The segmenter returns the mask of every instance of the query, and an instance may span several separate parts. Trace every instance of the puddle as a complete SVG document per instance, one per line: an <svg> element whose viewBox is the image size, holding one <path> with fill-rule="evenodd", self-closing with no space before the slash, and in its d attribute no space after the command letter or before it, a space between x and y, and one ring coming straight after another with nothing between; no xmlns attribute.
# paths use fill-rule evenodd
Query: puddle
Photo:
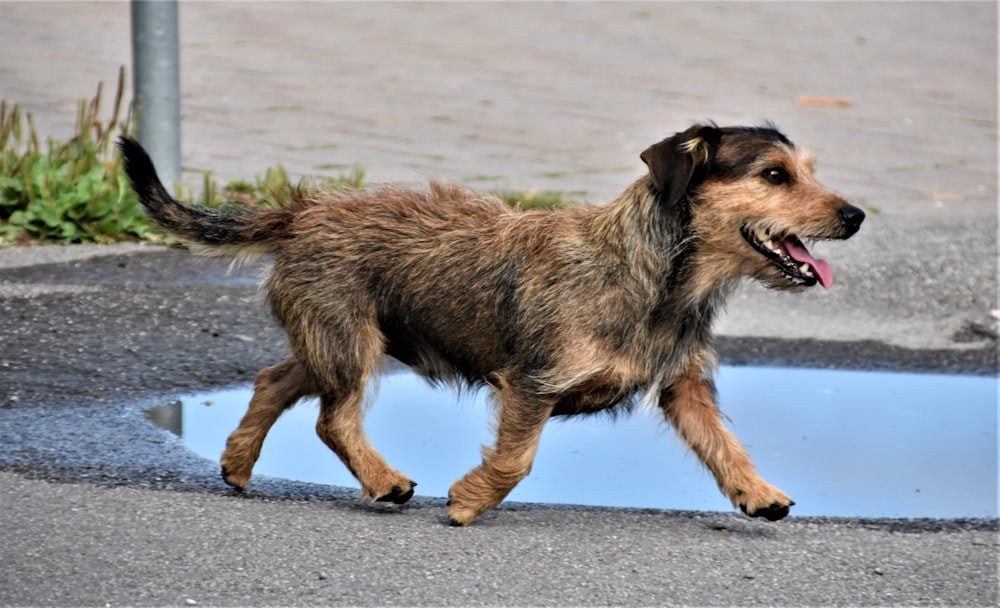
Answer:
<svg viewBox="0 0 1000 608"><path fill-rule="evenodd" d="M870 517L997 517L997 437L998 377L744 367L723 367L717 379L722 408L763 476L796 499L793 514ZM710 476L655 411L640 410L614 420L599 416L552 421L546 426L532 472L507 498L512 501L719 511L732 511ZM366 429L374 445L392 465L419 482L422 495L446 496L449 485L479 463L480 444L491 442L488 408L484 392L458 397L449 389L435 388L409 372L397 372L380 378L378 398L366 417ZM308 400L286 412L270 432L253 474L352 487L359 485L315 434L317 402ZM202 456L217 461L229 433L236 427L253 392L249 388L186 396L174 404L149 410L150 419L180 436L185 445Z"/></svg>

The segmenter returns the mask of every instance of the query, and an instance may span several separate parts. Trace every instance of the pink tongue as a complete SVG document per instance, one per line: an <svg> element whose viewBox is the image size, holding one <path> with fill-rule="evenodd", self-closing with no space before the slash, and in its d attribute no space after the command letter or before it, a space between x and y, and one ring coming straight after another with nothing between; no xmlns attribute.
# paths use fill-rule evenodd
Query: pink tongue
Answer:
<svg viewBox="0 0 1000 608"><path fill-rule="evenodd" d="M781 242L790 257L799 262L809 264L817 278L819 283L825 288L829 288L832 283L832 272L830 266L825 260L814 258L802 244L796 239L788 239Z"/></svg>

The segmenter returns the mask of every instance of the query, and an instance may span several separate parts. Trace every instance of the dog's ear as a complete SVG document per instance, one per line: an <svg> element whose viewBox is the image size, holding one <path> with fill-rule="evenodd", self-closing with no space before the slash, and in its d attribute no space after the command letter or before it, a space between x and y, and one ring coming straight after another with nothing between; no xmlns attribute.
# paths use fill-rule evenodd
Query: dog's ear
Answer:
<svg viewBox="0 0 1000 608"><path fill-rule="evenodd" d="M641 153L640 158L648 167L653 184L667 205L673 205L683 198L687 192L695 175L711 161L723 133L716 127L697 124L684 131L654 144Z"/></svg>

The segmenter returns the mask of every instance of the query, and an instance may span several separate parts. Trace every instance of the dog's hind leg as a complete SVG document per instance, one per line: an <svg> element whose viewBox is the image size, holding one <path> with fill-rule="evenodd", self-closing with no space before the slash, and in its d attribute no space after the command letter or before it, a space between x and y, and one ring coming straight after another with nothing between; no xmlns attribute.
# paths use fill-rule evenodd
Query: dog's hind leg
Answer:
<svg viewBox="0 0 1000 608"><path fill-rule="evenodd" d="M772 521L785 517L794 502L781 491L763 480L757 472L749 456L736 437L723 425L712 382L705 378L700 366L691 369L660 394L660 405L671 424L715 477L721 491L731 500L733 505L752 517L763 517Z"/></svg>
<svg viewBox="0 0 1000 608"><path fill-rule="evenodd" d="M323 441L341 460L362 485L362 497L370 497L377 501L403 504L413 496L416 483L388 465L370 443L363 429L363 406L365 391L365 382L362 378L357 386L342 393L320 395L320 413L317 423L317 433Z"/></svg>
<svg viewBox="0 0 1000 608"><path fill-rule="evenodd" d="M404 503L412 497L415 483L388 465L368 441L362 426L367 379L379 368L384 356L385 340L379 328L374 309L366 305L363 298L346 295L341 299L327 299L310 292L303 294L296 291L301 288L302 280L296 273L302 271L302 266L288 266L281 268L279 260L269 282L269 299L276 315L282 322L288 334L292 351L308 373L320 398L320 410L316 426L317 435L335 453L362 485L362 495L381 501Z"/></svg>
<svg viewBox="0 0 1000 608"><path fill-rule="evenodd" d="M317 435L331 449L358 480L362 487L361 496L384 502L405 503L413 496L416 483L388 465L371 444L363 429L364 406L368 378L377 371L384 355L384 339L374 319L358 311L355 315L330 316L323 324L313 324L311 330L299 332L295 336L312 336L310 340L300 343L299 349L307 359L309 368L318 370L314 374L322 385L319 414L316 427ZM338 345L350 345L342 349Z"/></svg>
<svg viewBox="0 0 1000 608"><path fill-rule="evenodd" d="M450 487L447 512L452 525L468 525L474 518L499 504L520 481L530 472L543 428L553 411L553 404L540 399L526 391L519 391L508 385L495 389L495 394L499 407L496 435L496 445L493 449L483 446L483 462Z"/></svg>
<svg viewBox="0 0 1000 608"><path fill-rule="evenodd" d="M247 410L236 430L230 435L221 459L222 477L225 482L241 490L248 484L255 463L259 456L264 439L272 426L283 412L294 405L301 398L317 394L316 388L305 368L298 360L291 358L280 364L263 370L256 377L254 393Z"/></svg>

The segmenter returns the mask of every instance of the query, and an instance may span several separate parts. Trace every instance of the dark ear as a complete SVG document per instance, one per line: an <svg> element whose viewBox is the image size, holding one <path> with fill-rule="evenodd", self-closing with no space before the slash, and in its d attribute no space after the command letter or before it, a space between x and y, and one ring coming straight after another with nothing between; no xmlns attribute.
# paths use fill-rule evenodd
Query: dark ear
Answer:
<svg viewBox="0 0 1000 608"><path fill-rule="evenodd" d="M684 131L651 146L639 155L648 168L653 183L667 205L676 204L687 192L693 178L699 170L708 164L721 138L721 132L717 127L697 124Z"/></svg>

